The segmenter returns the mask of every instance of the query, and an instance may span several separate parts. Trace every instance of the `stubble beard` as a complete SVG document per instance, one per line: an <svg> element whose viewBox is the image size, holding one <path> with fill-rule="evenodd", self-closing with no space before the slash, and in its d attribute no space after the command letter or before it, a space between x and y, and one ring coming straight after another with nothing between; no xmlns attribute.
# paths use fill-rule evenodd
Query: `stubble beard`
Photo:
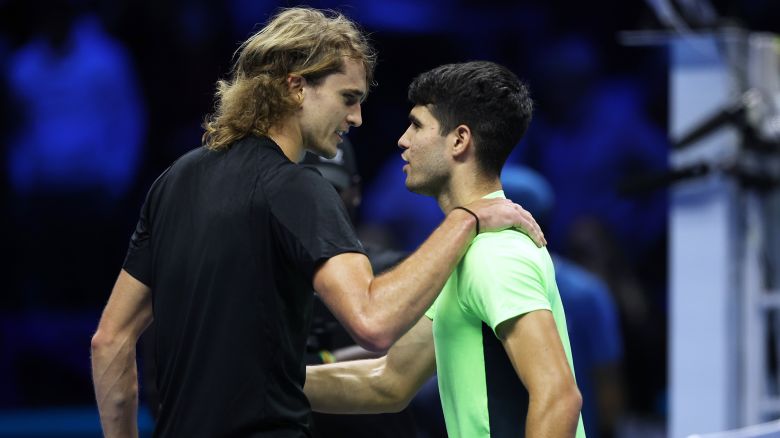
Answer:
<svg viewBox="0 0 780 438"><path fill-rule="evenodd" d="M408 174L405 183L406 186L409 191L416 194L437 198L445 186L448 178L443 175L437 175L430 177L423 181L417 184L410 180L409 176Z"/></svg>

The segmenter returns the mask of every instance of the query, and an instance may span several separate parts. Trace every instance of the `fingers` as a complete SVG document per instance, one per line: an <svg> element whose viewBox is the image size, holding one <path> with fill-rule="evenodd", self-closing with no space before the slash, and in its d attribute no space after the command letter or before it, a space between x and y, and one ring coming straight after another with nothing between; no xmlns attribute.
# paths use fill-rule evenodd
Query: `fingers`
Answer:
<svg viewBox="0 0 780 438"><path fill-rule="evenodd" d="M541 248L547 244L547 242L541 229L541 228L530 213L519 205L512 203L513 207L519 214L520 218L520 222L517 226L520 230L529 236L537 246Z"/></svg>
<svg viewBox="0 0 780 438"><path fill-rule="evenodd" d="M515 226L517 221L517 213L512 206L513 204L507 200L502 198L500 199L480 199L464 206L472 211L479 217L480 225L482 231L495 231Z"/></svg>

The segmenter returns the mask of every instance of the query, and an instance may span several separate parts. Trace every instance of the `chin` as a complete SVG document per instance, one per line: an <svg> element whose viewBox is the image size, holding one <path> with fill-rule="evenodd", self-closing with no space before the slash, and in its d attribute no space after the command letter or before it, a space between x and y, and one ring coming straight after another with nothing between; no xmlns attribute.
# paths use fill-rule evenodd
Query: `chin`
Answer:
<svg viewBox="0 0 780 438"><path fill-rule="evenodd" d="M418 194L425 195L423 188L415 185L409 182L408 178L405 183L407 190L413 193Z"/></svg>
<svg viewBox="0 0 780 438"><path fill-rule="evenodd" d="M338 151L338 145L342 142L340 141L330 145L329 145L322 149L324 149L325 150L324 155L329 159L333 158L337 155Z"/></svg>
<svg viewBox="0 0 780 438"><path fill-rule="evenodd" d="M338 151L337 145L330 146L330 145L326 146L322 145L317 145L309 149L314 154L324 158L331 159L335 157Z"/></svg>

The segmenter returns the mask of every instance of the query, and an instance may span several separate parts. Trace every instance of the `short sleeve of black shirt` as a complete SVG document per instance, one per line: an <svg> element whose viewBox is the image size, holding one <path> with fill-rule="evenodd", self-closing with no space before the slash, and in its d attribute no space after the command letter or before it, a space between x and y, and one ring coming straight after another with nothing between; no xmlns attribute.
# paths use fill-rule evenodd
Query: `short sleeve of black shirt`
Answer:
<svg viewBox="0 0 780 438"><path fill-rule="evenodd" d="M150 245L151 205L155 202L156 194L166 175L170 168L163 172L152 185L142 206L139 218L134 231L130 239L128 250L123 265L123 269L147 286L152 288L153 259Z"/></svg>
<svg viewBox="0 0 780 438"><path fill-rule="evenodd" d="M266 194L276 235L284 253L302 270L306 277L311 279L317 266L333 256L347 252L366 253L356 235L340 196L326 180L314 170L300 167L270 185Z"/></svg>

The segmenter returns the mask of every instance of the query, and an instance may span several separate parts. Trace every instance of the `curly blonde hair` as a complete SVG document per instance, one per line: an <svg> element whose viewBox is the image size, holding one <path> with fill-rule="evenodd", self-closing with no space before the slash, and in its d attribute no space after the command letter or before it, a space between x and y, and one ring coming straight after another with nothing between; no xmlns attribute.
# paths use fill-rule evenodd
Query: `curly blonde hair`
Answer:
<svg viewBox="0 0 780 438"><path fill-rule="evenodd" d="M376 55L367 38L358 28L356 24L341 14L333 11L322 11L309 8L292 8L282 10L269 21L266 26L243 43L237 51L238 56L228 80L218 80L217 85L215 111L204 120L202 142L208 149L217 150L226 148L233 142L249 135L265 135L271 126L289 116L299 107L300 103L289 91L287 83L288 74L298 75L315 85L331 73L342 71L345 57L357 60L365 67L367 84L372 84Z"/></svg>

